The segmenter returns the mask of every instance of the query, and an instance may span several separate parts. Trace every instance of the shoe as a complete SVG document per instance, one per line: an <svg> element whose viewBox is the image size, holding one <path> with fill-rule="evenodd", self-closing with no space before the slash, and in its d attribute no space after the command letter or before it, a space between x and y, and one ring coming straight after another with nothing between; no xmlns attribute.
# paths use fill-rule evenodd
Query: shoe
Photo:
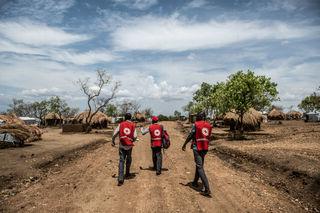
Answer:
<svg viewBox="0 0 320 213"><path fill-rule="evenodd" d="M125 181L118 181L118 186L122 186L124 182Z"/></svg>
<svg viewBox="0 0 320 213"><path fill-rule="evenodd" d="M162 172L156 172L156 174L158 177L161 173Z"/></svg>
<svg viewBox="0 0 320 213"><path fill-rule="evenodd" d="M199 186L198 182L193 182L191 183L192 187L198 188Z"/></svg>
<svg viewBox="0 0 320 213"><path fill-rule="evenodd" d="M205 191L201 191L200 194L207 197L211 197L211 191L209 190L203 190Z"/></svg>

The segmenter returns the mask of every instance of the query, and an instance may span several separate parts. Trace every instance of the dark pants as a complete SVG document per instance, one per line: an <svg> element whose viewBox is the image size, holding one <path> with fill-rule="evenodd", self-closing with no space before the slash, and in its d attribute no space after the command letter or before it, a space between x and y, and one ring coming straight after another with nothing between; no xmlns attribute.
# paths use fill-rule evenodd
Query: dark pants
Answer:
<svg viewBox="0 0 320 213"><path fill-rule="evenodd" d="M153 167L156 169L157 173L161 173L162 165L162 158L161 147L152 147L152 155L153 163Z"/></svg>
<svg viewBox="0 0 320 213"><path fill-rule="evenodd" d="M126 174L129 174L130 172L130 168L132 160L131 153L132 155L132 148L128 150L127 150L120 148L119 149L119 158L120 156L119 163L119 170L118 181L124 181L124 164L126 164Z"/></svg>
<svg viewBox="0 0 320 213"><path fill-rule="evenodd" d="M203 169L205 155L207 154L207 151L202 150L202 151L193 150L195 163L196 163L196 169L195 173L194 182L197 183L200 177L203 184L206 190L210 191L209 183L205 173L204 168Z"/></svg>

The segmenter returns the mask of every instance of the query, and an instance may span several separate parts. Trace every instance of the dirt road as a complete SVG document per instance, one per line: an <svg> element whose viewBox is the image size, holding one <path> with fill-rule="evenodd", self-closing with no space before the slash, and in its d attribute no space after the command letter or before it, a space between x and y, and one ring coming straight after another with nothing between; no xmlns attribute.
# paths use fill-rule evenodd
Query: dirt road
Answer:
<svg viewBox="0 0 320 213"><path fill-rule="evenodd" d="M163 164L166 169L160 176L156 176L154 171L146 170L141 170L140 167L147 168L151 165L151 152L149 144L149 136L139 136L140 140L136 144L133 153L133 159L132 172L136 173L136 177L130 180L126 180L123 186L117 187L117 180L118 150L108 143L77 160L68 164L57 173L50 173L47 178L35 184L8 200L6 204L7 211L12 212L20 211L25 212L303 212L304 210L292 201L284 194L258 180L251 177L247 174L234 170L214 155L208 153L205 166L213 194L212 198L203 197L196 191L185 185L194 177L194 165L192 152L188 149L185 153L180 150L185 137L177 128L176 123L170 122L164 124L171 135L172 145L165 154Z"/></svg>

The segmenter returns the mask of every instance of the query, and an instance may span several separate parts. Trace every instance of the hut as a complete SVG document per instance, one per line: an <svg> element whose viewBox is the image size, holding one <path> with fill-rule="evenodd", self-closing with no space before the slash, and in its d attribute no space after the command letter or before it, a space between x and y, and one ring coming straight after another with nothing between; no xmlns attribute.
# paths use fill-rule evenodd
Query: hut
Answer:
<svg viewBox="0 0 320 213"><path fill-rule="evenodd" d="M302 113L301 113L297 111L291 111L286 114L286 119L289 120L300 120L302 117Z"/></svg>
<svg viewBox="0 0 320 213"><path fill-rule="evenodd" d="M51 113L53 112L49 113L44 117L45 121L45 126L54 126L61 125L63 123L64 117L62 116L60 116L56 113Z"/></svg>
<svg viewBox="0 0 320 213"><path fill-rule="evenodd" d="M286 114L281 111L276 109L274 109L270 111L268 115L268 119L271 120L284 120L286 116L284 115Z"/></svg>
<svg viewBox="0 0 320 213"><path fill-rule="evenodd" d="M93 116L92 120L91 118L90 126L93 128L107 128L109 122L110 123L111 123L111 119L105 114L99 111ZM75 123L79 123L84 124L86 123L86 118L87 118L89 113L88 111L84 111L75 116L74 121Z"/></svg>
<svg viewBox="0 0 320 213"><path fill-rule="evenodd" d="M257 111L253 108L251 108L244 114L243 119L243 124L244 130L250 131L248 130L254 131L258 129L260 129L261 121L262 123L263 119L262 113L261 113ZM238 114L236 114L234 110L232 110L225 115L223 119L225 124L230 126L230 130L235 130L240 128L239 126L240 118Z"/></svg>
<svg viewBox="0 0 320 213"><path fill-rule="evenodd" d="M25 124L22 120L18 118L14 115L0 115L0 120L4 121L0 127L0 140L3 142L10 142L14 144L22 144L25 142L30 142L38 140L41 140L42 130L39 128L35 126L30 126Z"/></svg>

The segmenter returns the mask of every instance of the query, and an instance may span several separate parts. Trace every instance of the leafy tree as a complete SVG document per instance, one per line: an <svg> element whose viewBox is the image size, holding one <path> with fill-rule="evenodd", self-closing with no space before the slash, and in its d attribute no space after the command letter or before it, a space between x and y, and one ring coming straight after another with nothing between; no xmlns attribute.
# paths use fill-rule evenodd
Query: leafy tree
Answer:
<svg viewBox="0 0 320 213"><path fill-rule="evenodd" d="M277 88L277 84L271 81L271 79L264 76L259 76L255 75L252 71L248 70L247 72L239 71L236 73L229 76L224 86L220 88L219 92L217 94L217 98L220 98L219 106L221 111L228 111L235 110L235 113L239 115L239 124L242 135L243 133L243 117L246 112L252 107L259 106L263 107L270 106L272 102L278 100L277 96L278 94Z"/></svg>
<svg viewBox="0 0 320 213"><path fill-rule="evenodd" d="M31 116L30 104L26 103L25 103L23 99L15 99L15 97L10 105L9 103L9 109L6 111L10 114L15 114L17 116Z"/></svg>
<svg viewBox="0 0 320 213"><path fill-rule="evenodd" d="M91 131L90 124L91 121L94 116L95 115L105 107L106 107L109 102L114 99L117 91L121 83L117 82L116 81L113 85L112 82L112 76L107 74L106 71L102 70L97 70L96 75L97 73L97 79L96 81L92 86L89 81L90 80L89 78L83 79L79 79L77 83L80 85L81 90L87 98L88 114L85 120L86 126L87 124L87 128L86 132L90 132ZM103 93L107 90L109 90L108 93Z"/></svg>
<svg viewBox="0 0 320 213"><path fill-rule="evenodd" d="M179 119L181 115L181 112L180 112L176 110L174 112L174 117L175 119Z"/></svg>
<svg viewBox="0 0 320 213"><path fill-rule="evenodd" d="M59 117L60 121L60 125L62 125L62 123L61 121L64 115L69 113L67 112L70 111L70 107L68 107L68 105L65 100L62 99L58 96L54 96L52 97L51 97L48 103L48 107L49 109L48 111L52 113L56 113Z"/></svg>
<svg viewBox="0 0 320 213"><path fill-rule="evenodd" d="M117 108L114 104L108 104L105 109L105 112L108 116L113 117L117 116L118 113Z"/></svg>
<svg viewBox="0 0 320 213"><path fill-rule="evenodd" d="M298 106L301 109L307 112L320 111L320 95L315 92L314 93L304 98Z"/></svg>
<svg viewBox="0 0 320 213"><path fill-rule="evenodd" d="M151 108L148 108L144 109L144 111L146 118L150 118L153 114L153 110Z"/></svg>
<svg viewBox="0 0 320 213"><path fill-rule="evenodd" d="M48 101L44 100L43 101L37 102L37 101L31 104L32 112L33 116L39 119L40 119L42 125L44 122L44 118L47 113L48 113L49 103Z"/></svg>

